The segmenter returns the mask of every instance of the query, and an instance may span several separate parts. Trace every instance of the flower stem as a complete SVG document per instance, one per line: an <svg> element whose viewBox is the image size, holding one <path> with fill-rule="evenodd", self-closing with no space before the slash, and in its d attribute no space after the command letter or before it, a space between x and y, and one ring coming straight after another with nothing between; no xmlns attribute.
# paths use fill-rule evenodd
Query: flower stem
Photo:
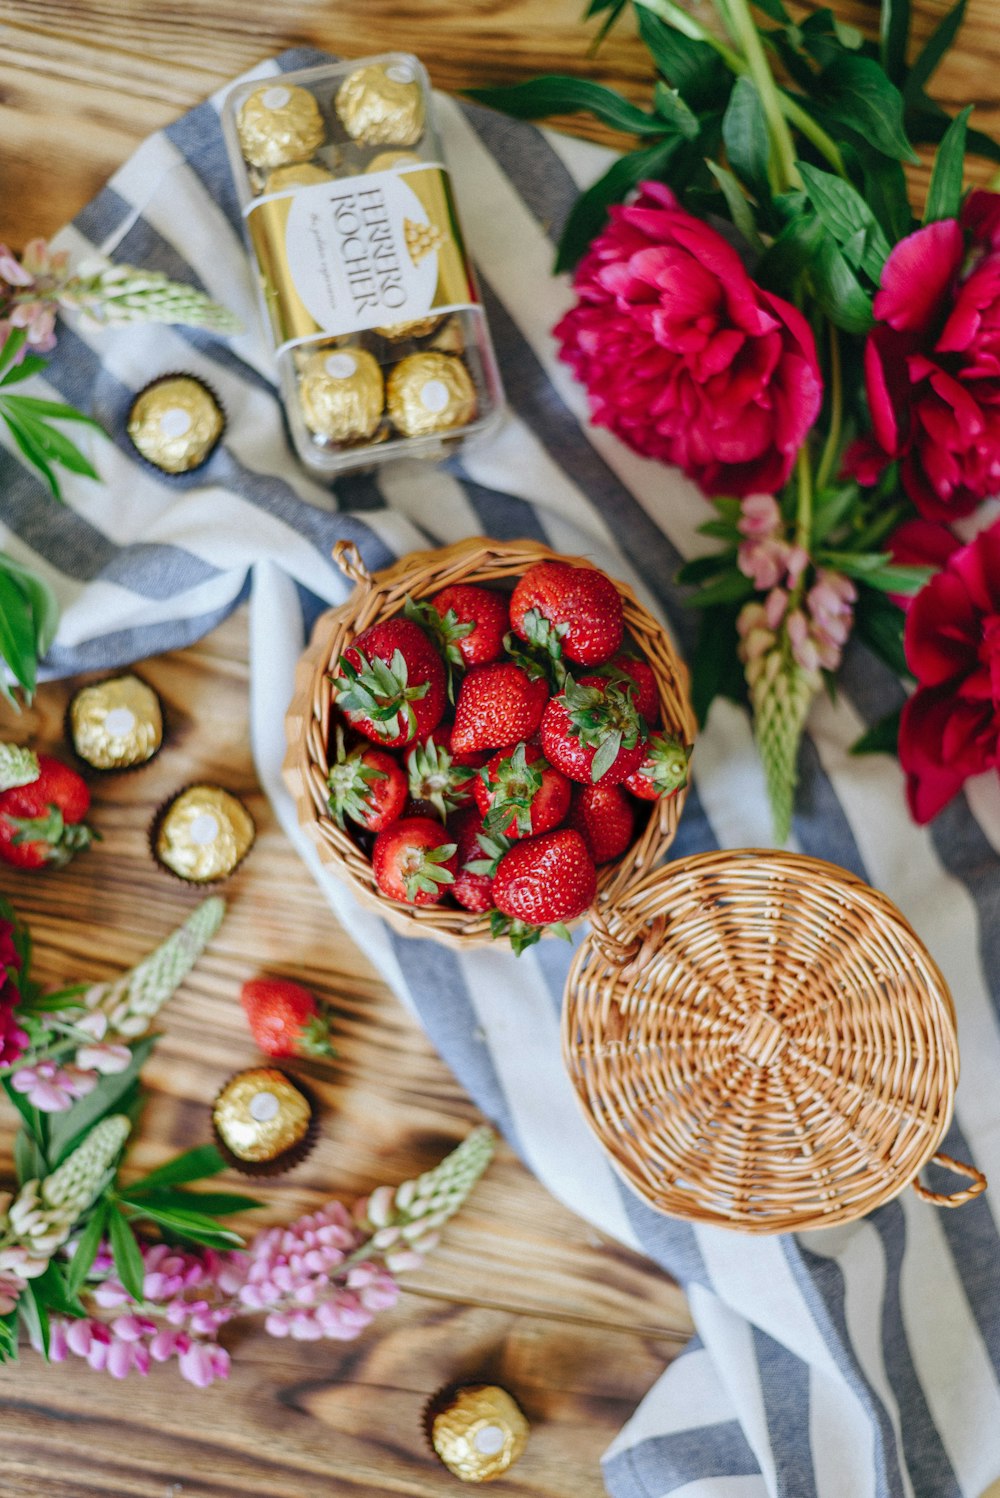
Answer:
<svg viewBox="0 0 1000 1498"><path fill-rule="evenodd" d="M795 543L808 552L810 543L812 522L813 498L813 480L807 444L803 444L799 451L797 461L798 485L798 503L797 507Z"/></svg>
<svg viewBox="0 0 1000 1498"><path fill-rule="evenodd" d="M802 108L795 98L784 92L779 92L779 103L785 117L812 143L833 169L843 180L848 180L848 175L842 154L832 137Z"/></svg>
<svg viewBox="0 0 1000 1498"><path fill-rule="evenodd" d="M829 327L830 349L829 385L831 398L829 431L822 452L816 477L816 487L821 492L830 481L839 448L843 414L843 397L841 359L839 339L836 327L831 323Z"/></svg>
<svg viewBox="0 0 1000 1498"><path fill-rule="evenodd" d="M730 21L742 46L750 76L759 94L766 118L776 165L780 190L801 187L801 179L796 168L794 143L781 107L780 95L758 30L751 13L748 0L726 0Z"/></svg>
<svg viewBox="0 0 1000 1498"><path fill-rule="evenodd" d="M718 38L674 0L634 0L638 4L690 39L702 42L712 47L733 72L740 73L747 71L747 67L740 55Z"/></svg>

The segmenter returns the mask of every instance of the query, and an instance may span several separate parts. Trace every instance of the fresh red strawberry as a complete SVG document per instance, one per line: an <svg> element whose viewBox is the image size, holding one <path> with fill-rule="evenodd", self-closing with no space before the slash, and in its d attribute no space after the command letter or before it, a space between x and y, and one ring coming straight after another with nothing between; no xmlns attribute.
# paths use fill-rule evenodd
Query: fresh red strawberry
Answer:
<svg viewBox="0 0 1000 1498"><path fill-rule="evenodd" d="M542 677L531 679L526 671L511 662L498 662L472 670L464 679L459 693L451 739L454 750L460 754L487 748L494 749L528 739L538 727L549 695L548 685Z"/></svg>
<svg viewBox="0 0 1000 1498"><path fill-rule="evenodd" d="M596 665L608 661L620 647L623 633L623 604L617 588L605 574L596 569L579 567L557 561L545 561L529 569L516 585L510 603L510 618L515 633L523 639L548 648L552 635L557 636L566 659L587 665Z"/></svg>
<svg viewBox="0 0 1000 1498"><path fill-rule="evenodd" d="M574 791L572 804L567 819L567 825L579 831L593 857L595 864L600 865L620 858L632 842L635 824L635 813L633 804L619 785L582 785Z"/></svg>
<svg viewBox="0 0 1000 1498"><path fill-rule="evenodd" d="M406 759L409 794L416 801L423 802L431 808L431 814L445 820L450 814L471 801L477 776L473 768L456 765L447 749L441 746L436 735L432 735L411 750Z"/></svg>
<svg viewBox="0 0 1000 1498"><path fill-rule="evenodd" d="M267 1055L277 1058L296 1056L330 1056L334 1054L329 1035L329 1013L306 987L288 980L264 978L248 981L243 985L240 996L255 1042Z"/></svg>
<svg viewBox="0 0 1000 1498"><path fill-rule="evenodd" d="M425 603L407 600L406 614L424 628L448 663L462 669L490 663L502 656L504 636L509 627L507 601L504 595L473 584L454 584L442 590Z"/></svg>
<svg viewBox="0 0 1000 1498"><path fill-rule="evenodd" d="M645 726L635 709L628 683L588 675L577 682L568 680L562 692L550 700L543 716L540 735L542 748L547 759L571 779L586 784L617 784L641 764L645 750Z"/></svg>
<svg viewBox="0 0 1000 1498"><path fill-rule="evenodd" d="M509 845L505 839L495 844L486 836L478 809L470 806L458 813L450 823L451 835L456 839L458 868L451 891L457 903L470 912L481 913L493 907L493 879L491 873L473 871L468 865L488 863L492 869L493 859L490 851L494 846L500 857Z"/></svg>
<svg viewBox="0 0 1000 1498"><path fill-rule="evenodd" d="M655 800L674 793L686 785L691 750L675 737L661 731L650 734L642 763L626 777L623 783L632 794L644 800Z"/></svg>
<svg viewBox="0 0 1000 1498"><path fill-rule="evenodd" d="M488 833L500 833L512 839L545 833L558 826L564 819L570 803L571 787L565 776L549 765L538 746L532 743L520 743L511 750L499 750L476 778L473 790Z"/></svg>
<svg viewBox="0 0 1000 1498"><path fill-rule="evenodd" d="M379 832L402 814L408 795L407 781L401 766L391 754L375 747L359 746L349 753L345 753L343 731L338 725L335 738L335 759L329 770L327 784L329 791L328 806L339 827L344 828L345 815L371 832Z"/></svg>
<svg viewBox="0 0 1000 1498"><path fill-rule="evenodd" d="M399 902L417 905L437 904L453 883L457 865L457 846L440 822L428 817L406 817L395 822L376 837L372 855L372 863L376 881L381 892Z"/></svg>
<svg viewBox="0 0 1000 1498"><path fill-rule="evenodd" d="M618 673L626 677L637 712L649 727L659 720L659 695L656 675L646 660L623 653L618 653L598 675Z"/></svg>
<svg viewBox="0 0 1000 1498"><path fill-rule="evenodd" d="M450 756L453 765L466 766L478 769L487 764L493 753L491 748L461 752L456 749L453 740L454 723L446 725L439 725L434 734L435 742L446 749Z"/></svg>
<svg viewBox="0 0 1000 1498"><path fill-rule="evenodd" d="M442 718L446 703L445 671L440 657L424 631L411 620L397 616L376 624L361 633L343 653L330 679L338 706L357 730L383 747L397 747L432 732Z"/></svg>
<svg viewBox="0 0 1000 1498"><path fill-rule="evenodd" d="M593 901L596 891L596 872L594 862L579 832L571 828L562 828L538 837L519 841L501 858L494 879L493 892L495 908L503 915L526 926L538 927L569 920L583 913Z"/></svg>
<svg viewBox="0 0 1000 1498"><path fill-rule="evenodd" d="M37 777L27 783L4 790L0 795L0 859L18 868L62 867L98 835L82 822L90 806L90 793L85 783L76 772L54 758L40 753Z"/></svg>

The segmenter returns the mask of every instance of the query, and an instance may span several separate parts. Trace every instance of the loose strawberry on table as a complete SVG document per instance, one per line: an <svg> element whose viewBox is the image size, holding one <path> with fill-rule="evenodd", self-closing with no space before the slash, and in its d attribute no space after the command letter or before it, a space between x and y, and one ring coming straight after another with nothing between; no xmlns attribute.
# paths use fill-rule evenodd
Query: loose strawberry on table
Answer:
<svg viewBox="0 0 1000 1498"><path fill-rule="evenodd" d="M335 757L326 778L329 790L328 807L339 826L343 829L345 816L372 832L379 832L402 814L408 796L407 779L398 761L386 751L367 745L361 745L349 752L345 752L343 731L338 725L335 736Z"/></svg>
<svg viewBox="0 0 1000 1498"><path fill-rule="evenodd" d="M330 1039L330 1017L326 1006L320 1004L308 988L289 980L264 978L248 981L243 985L240 997L254 1040L267 1055L276 1058L299 1056L321 1057L335 1054Z"/></svg>
<svg viewBox="0 0 1000 1498"><path fill-rule="evenodd" d="M474 782L474 794L488 832L499 832L512 839L545 833L563 822L570 804L571 786L565 776L549 764L536 744L522 742L508 750L499 750Z"/></svg>
<svg viewBox="0 0 1000 1498"><path fill-rule="evenodd" d="M548 648L553 634L557 636L566 659L585 665L597 665L609 660L621 646L624 626L622 599L616 587L603 572L558 561L546 561L529 568L516 585L510 603L510 619L515 633L523 639Z"/></svg>
<svg viewBox="0 0 1000 1498"><path fill-rule="evenodd" d="M433 731L442 718L446 704L445 670L439 655L423 630L413 621L399 616L377 623L358 635L342 654L330 678L336 704L357 730L383 747L399 747Z"/></svg>
<svg viewBox="0 0 1000 1498"><path fill-rule="evenodd" d="M404 817L377 835L372 854L373 871L379 890L390 898L406 904L427 905L438 903L454 881L457 865L457 846L440 822L428 817Z"/></svg>
<svg viewBox="0 0 1000 1498"><path fill-rule="evenodd" d="M576 787L566 824L580 832L596 864L601 865L621 857L630 845L635 831L635 808L629 798L618 785L599 784Z"/></svg>
<svg viewBox="0 0 1000 1498"><path fill-rule="evenodd" d="M690 749L674 736L661 732L654 732L648 738L642 763L626 777L623 784L636 797L650 802L674 793L687 785Z"/></svg>
<svg viewBox="0 0 1000 1498"><path fill-rule="evenodd" d="M594 675L583 677L579 682L567 681L563 691L551 699L542 718L540 735L542 750L548 760L571 779L582 783L618 784L641 765L645 751L645 725L636 710L628 683Z"/></svg>
<svg viewBox="0 0 1000 1498"><path fill-rule="evenodd" d="M549 696L548 686L543 677L531 679L525 670L511 662L498 662L474 669L464 678L458 697L451 741L455 751L461 753L488 748L492 750L529 738L538 727Z"/></svg>
<svg viewBox="0 0 1000 1498"><path fill-rule="evenodd" d="M90 793L84 781L76 772L53 757L41 753L37 758L37 775L31 780L0 792L0 859L20 869L61 868L79 851L87 847L97 834L83 823L90 806Z"/></svg>

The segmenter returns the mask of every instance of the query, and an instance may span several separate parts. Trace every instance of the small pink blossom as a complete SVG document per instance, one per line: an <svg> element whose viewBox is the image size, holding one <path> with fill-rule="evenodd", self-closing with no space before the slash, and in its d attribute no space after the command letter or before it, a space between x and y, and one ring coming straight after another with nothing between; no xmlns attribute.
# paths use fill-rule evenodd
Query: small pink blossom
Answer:
<svg viewBox="0 0 1000 1498"><path fill-rule="evenodd" d="M97 1077L74 1066L60 1066L52 1061L41 1061L32 1066L23 1067L14 1073L11 1079L13 1089L24 1096L41 1111L49 1113L67 1111L76 1100L90 1093L96 1085Z"/></svg>
<svg viewBox="0 0 1000 1498"><path fill-rule="evenodd" d="M127 1069L133 1058L132 1053L127 1046L114 1044L94 1044L80 1047L76 1052L75 1061L77 1067L84 1071L96 1072L103 1075L117 1074Z"/></svg>
<svg viewBox="0 0 1000 1498"><path fill-rule="evenodd" d="M12 286L26 287L31 285L34 278L31 272L22 265L12 251L5 245L0 242L0 279Z"/></svg>
<svg viewBox="0 0 1000 1498"><path fill-rule="evenodd" d="M15 1309L19 1297L27 1282L14 1273L0 1273L0 1316L6 1315Z"/></svg>

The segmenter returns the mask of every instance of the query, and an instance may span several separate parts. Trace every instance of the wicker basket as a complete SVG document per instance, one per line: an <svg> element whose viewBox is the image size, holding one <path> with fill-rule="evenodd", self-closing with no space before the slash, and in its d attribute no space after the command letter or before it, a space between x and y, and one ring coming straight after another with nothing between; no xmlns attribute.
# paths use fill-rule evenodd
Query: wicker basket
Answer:
<svg viewBox="0 0 1000 1498"><path fill-rule="evenodd" d="M358 586L348 602L322 615L297 669L293 700L286 719L288 750L284 764L284 776L295 800L300 823L314 842L323 861L345 879L361 902L376 909L401 935L431 937L452 947L491 942L489 917L446 906L409 907L387 899L378 891L369 858L329 815L327 782L331 695L327 674L354 637L374 623L401 611L407 595L419 600L458 582L488 583L516 579L539 561L557 559L582 567L594 566L584 557L561 557L543 545L527 540L505 543L475 537L435 551L410 553L388 569L370 576L352 543L337 543L333 559ZM696 725L688 697L687 674L664 631L627 585L615 582L623 600L625 625L657 676L663 727L691 744ZM650 815L639 837L621 860L598 870L598 906L613 899L621 887L657 863L673 841L684 800L684 791L650 804Z"/></svg>
<svg viewBox="0 0 1000 1498"><path fill-rule="evenodd" d="M672 864L632 884L592 925L568 977L563 1025L564 1059L589 1123L620 1173L649 1204L670 1215L761 1234L808 1229L853 1220L888 1200L910 1183L924 1200L957 1207L986 1189L981 1172L934 1153L950 1122L958 1071L954 1007L943 977L914 933L887 899L841 868L806 857L749 850L703 855ZM929 1191L914 1179L931 1157L974 1181L949 1197Z"/></svg>

